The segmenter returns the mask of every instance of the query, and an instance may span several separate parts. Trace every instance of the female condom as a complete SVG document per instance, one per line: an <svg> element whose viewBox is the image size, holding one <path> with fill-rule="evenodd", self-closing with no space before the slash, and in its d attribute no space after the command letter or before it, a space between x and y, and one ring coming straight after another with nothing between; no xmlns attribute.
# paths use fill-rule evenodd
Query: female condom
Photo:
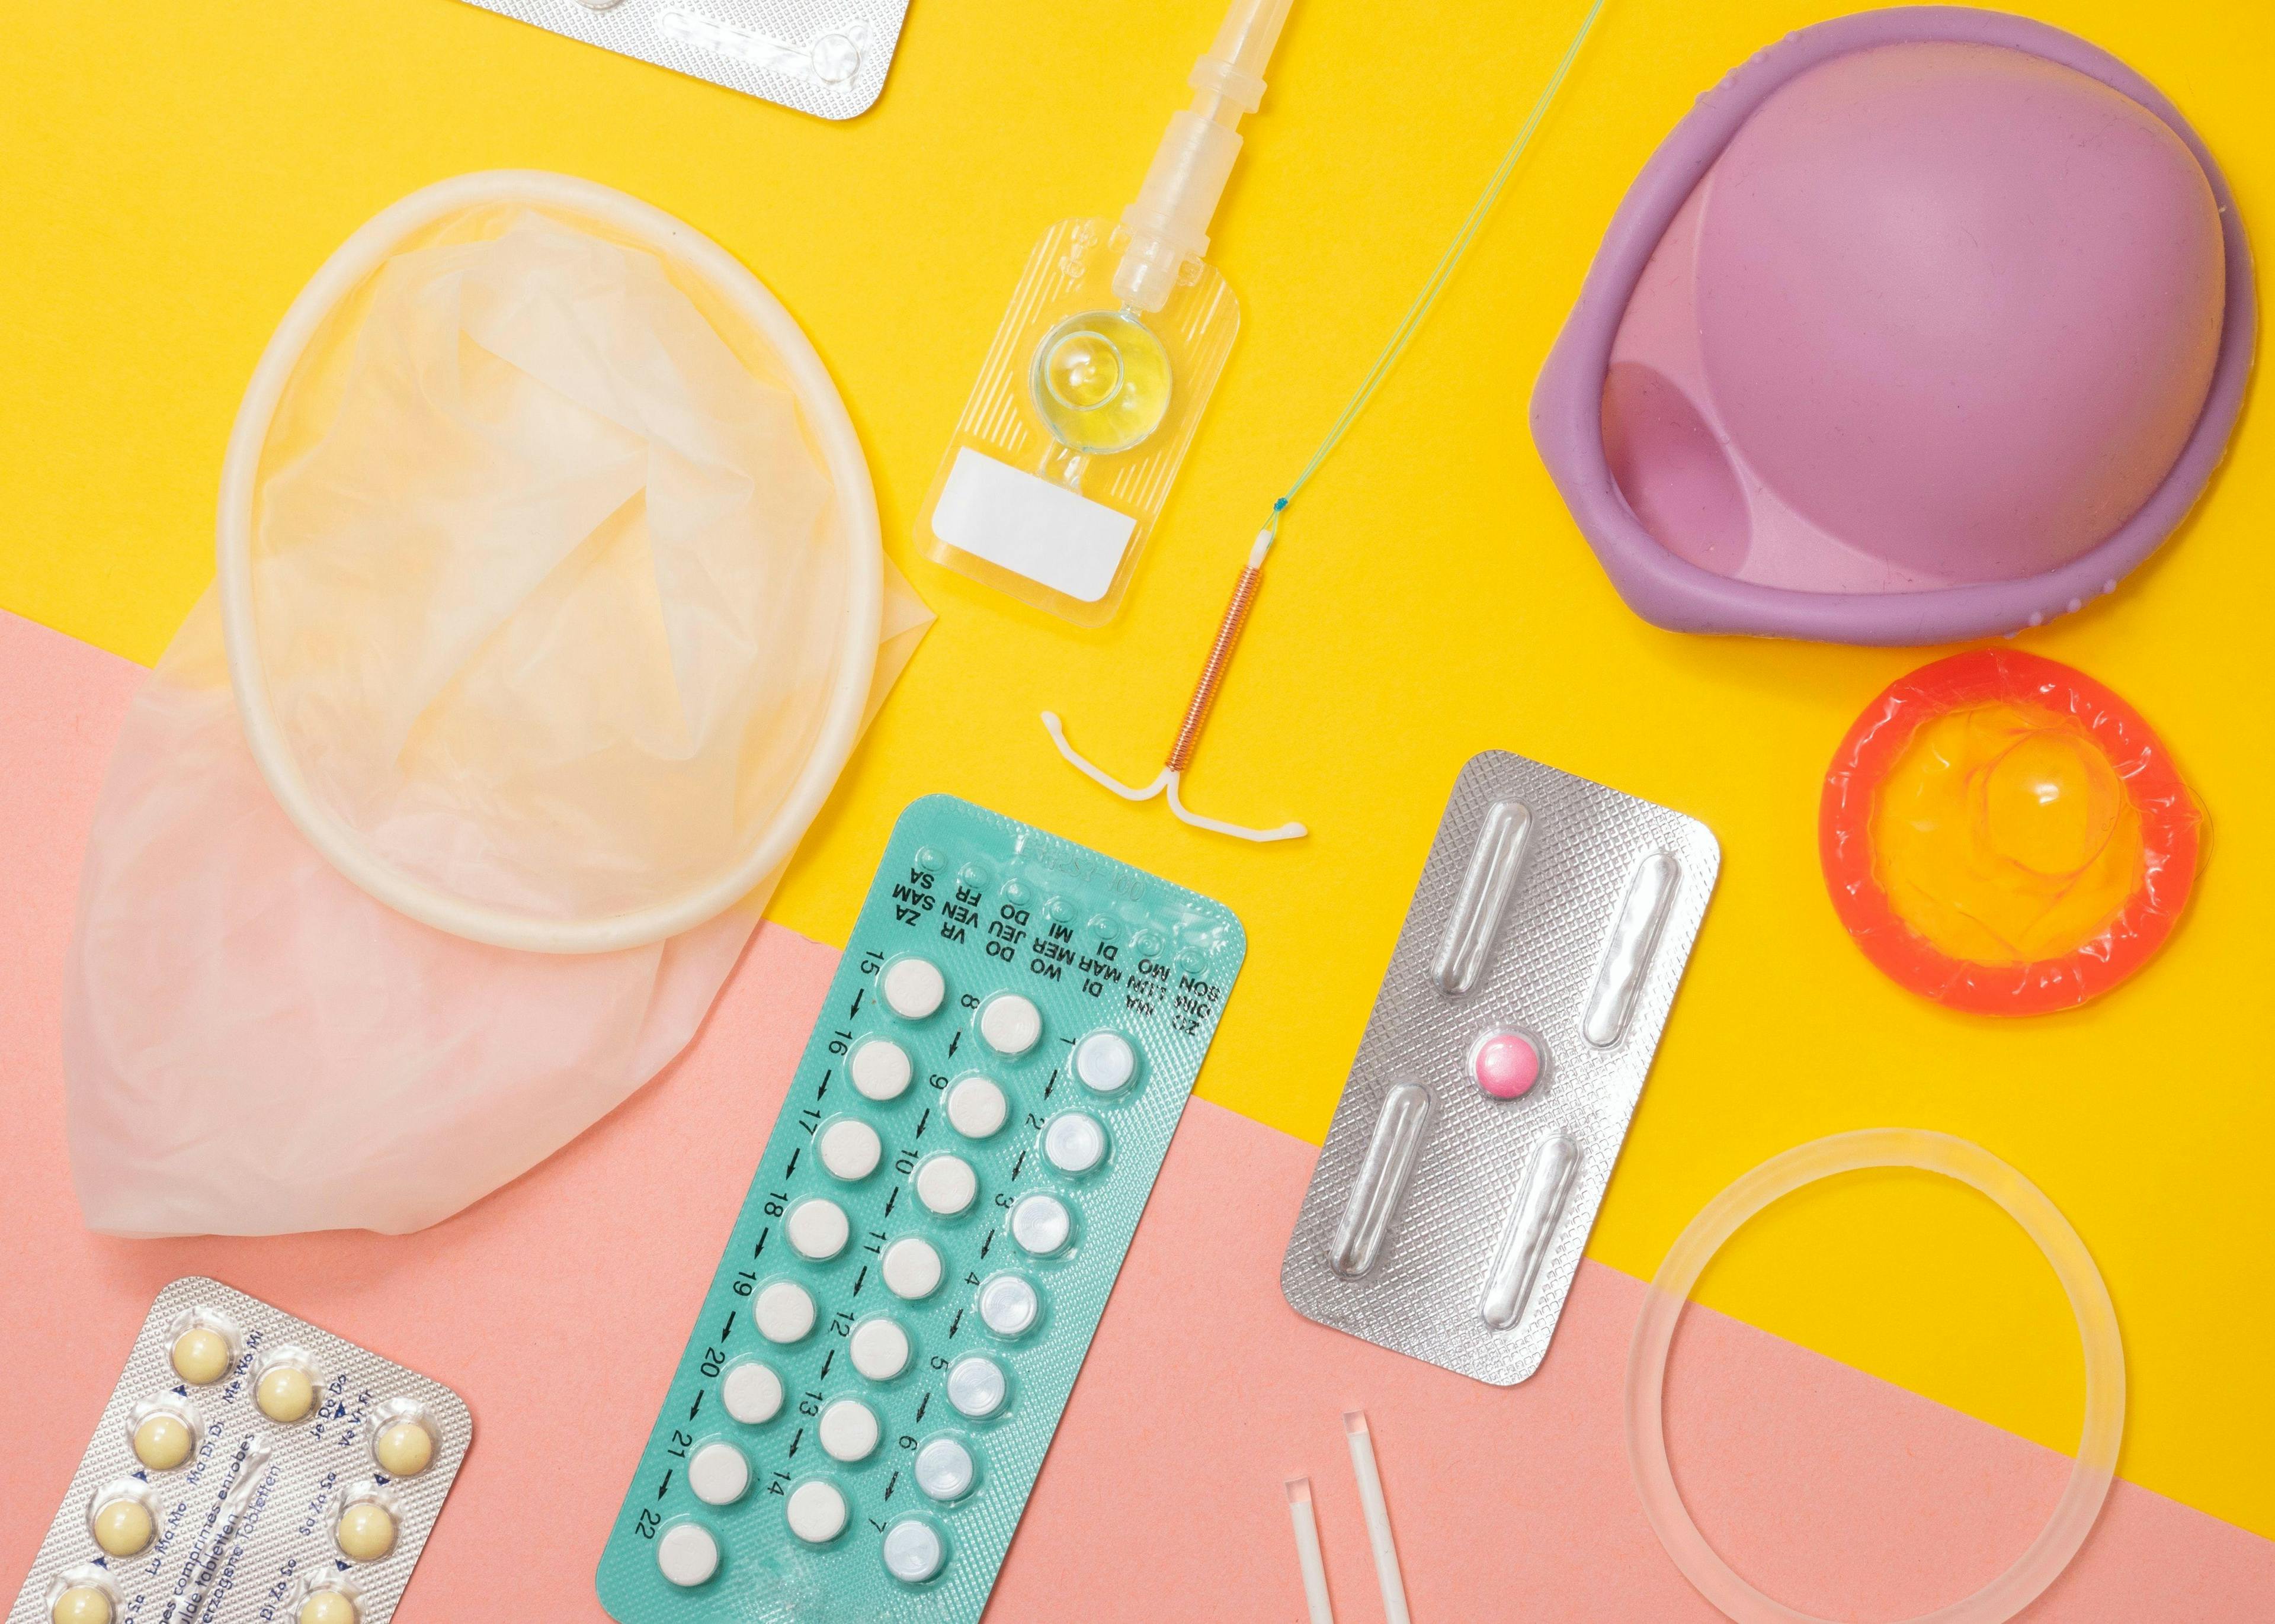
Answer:
<svg viewBox="0 0 2275 1624"><path fill-rule="evenodd" d="M223 469L217 585L197 606L130 710L97 806L67 971L64 1044L73 1180L91 1227L135 1235L414 1229L440 1220L538 1162L623 1100L685 1045L740 953L777 875L930 616L882 559L869 474L841 399L797 325L743 266L680 222L609 189L561 176L500 171L442 182L383 211L329 261L287 313L247 389Z"/></svg>

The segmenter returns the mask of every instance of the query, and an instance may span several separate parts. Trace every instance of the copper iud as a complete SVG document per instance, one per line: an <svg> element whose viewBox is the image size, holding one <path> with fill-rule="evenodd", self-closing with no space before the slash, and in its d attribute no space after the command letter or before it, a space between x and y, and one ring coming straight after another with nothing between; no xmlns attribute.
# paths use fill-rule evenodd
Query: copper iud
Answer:
<svg viewBox="0 0 2275 1624"><path fill-rule="evenodd" d="M1369 404L1427 317L1438 296L1462 260L1514 172L1602 11L1606 0L1591 0L1584 18L1525 120L1459 230L1326 435L1286 491L1274 502L1268 525L1258 533L1238 584L1221 620L1165 766L1153 782L1140 788L1122 784L1079 755L1068 742L1057 714L1043 712L1041 721L1066 760L1104 788L1134 802L1165 795L1175 815L1190 825L1251 841L1267 842L1301 837L1308 831L1294 821L1264 831L1198 815L1182 804L1180 788L1257 595L1263 565L1272 549L1281 517Z"/></svg>
<svg viewBox="0 0 2275 1624"><path fill-rule="evenodd" d="M1152 782L1142 787L1131 787L1109 775L1077 752L1067 740L1060 717L1053 712L1042 713L1042 721L1064 759L1091 779L1126 799L1141 802L1164 794L1174 814L1189 825L1251 841L1268 842L1301 837L1308 832L1304 825L1293 821L1271 829L1256 829L1197 814L1183 804L1180 795L1180 780L1190 763L1258 593L1263 566L1274 541L1274 529L1271 525L1259 532L1233 595L1222 616L1165 766Z"/></svg>
<svg viewBox="0 0 2275 1624"><path fill-rule="evenodd" d="M1189 767L1203 727L1212 709L1232 653L1244 627L1260 581L1261 567L1252 564L1243 570L1233 599L1225 612L1166 765L1168 768L1181 773Z"/></svg>

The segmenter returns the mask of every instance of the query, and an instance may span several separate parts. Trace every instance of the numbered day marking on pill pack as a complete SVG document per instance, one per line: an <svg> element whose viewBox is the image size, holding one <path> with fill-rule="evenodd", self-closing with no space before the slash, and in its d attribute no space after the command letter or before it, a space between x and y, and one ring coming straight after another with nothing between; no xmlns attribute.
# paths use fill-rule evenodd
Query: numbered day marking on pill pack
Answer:
<svg viewBox="0 0 2275 1624"><path fill-rule="evenodd" d="M1241 925L1221 904L951 797L912 804L896 826L600 1562L598 1594L620 1624L785 1624L818 1618L888 1618L899 1624L969 1624L979 1618L1245 953Z"/></svg>

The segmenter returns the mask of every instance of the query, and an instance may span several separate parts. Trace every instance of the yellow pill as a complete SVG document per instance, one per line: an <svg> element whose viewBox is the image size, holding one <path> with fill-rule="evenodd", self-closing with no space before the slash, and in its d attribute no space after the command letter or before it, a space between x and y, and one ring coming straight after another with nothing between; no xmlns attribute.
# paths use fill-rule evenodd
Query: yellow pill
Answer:
<svg viewBox="0 0 2275 1624"><path fill-rule="evenodd" d="M280 1365L269 1371L260 1379L256 1392L256 1403L263 1414L280 1423L295 1423L307 1416L314 1401L314 1388L308 1372L296 1366Z"/></svg>
<svg viewBox="0 0 2275 1624"><path fill-rule="evenodd" d="M154 1537L155 1526L149 1509L138 1499L122 1499L106 1504L97 1511L94 1530L96 1542L106 1553L117 1558L133 1557L147 1547Z"/></svg>
<svg viewBox="0 0 2275 1624"><path fill-rule="evenodd" d="M177 1415L162 1411L148 1416L134 1431L132 1442L134 1453L142 1464L154 1470L165 1471L179 1467L189 1456L193 1440L190 1427Z"/></svg>
<svg viewBox="0 0 2275 1624"><path fill-rule="evenodd" d="M226 1338L207 1326L193 1326L177 1340L171 1351L171 1363L176 1371L185 1381L193 1385L209 1385L221 1379L231 1364L231 1348Z"/></svg>
<svg viewBox="0 0 2275 1624"><path fill-rule="evenodd" d="M325 1590L313 1592L303 1601L297 1613L297 1624L358 1624L359 1614L354 1601L338 1590Z"/></svg>
<svg viewBox="0 0 2275 1624"><path fill-rule="evenodd" d="M379 1435L374 1448L375 1458L382 1469L393 1477L408 1477L424 1471L432 1462L435 1445L433 1437L425 1425L414 1420L404 1420L387 1426Z"/></svg>
<svg viewBox="0 0 2275 1624"><path fill-rule="evenodd" d="M368 1500L348 1506L336 1527L336 1541L344 1553L358 1561L374 1561L387 1555L393 1547L397 1534L395 1520L384 1506Z"/></svg>
<svg viewBox="0 0 2275 1624"><path fill-rule="evenodd" d="M51 1610L52 1624L112 1624L115 1615L110 1597L99 1589L89 1586L73 1586L57 1598Z"/></svg>

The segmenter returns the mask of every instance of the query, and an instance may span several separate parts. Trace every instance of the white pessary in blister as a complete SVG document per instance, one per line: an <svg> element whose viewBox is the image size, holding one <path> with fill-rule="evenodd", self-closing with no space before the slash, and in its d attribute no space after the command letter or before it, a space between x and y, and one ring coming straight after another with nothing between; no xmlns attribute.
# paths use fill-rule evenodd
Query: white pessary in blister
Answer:
<svg viewBox="0 0 2275 1624"><path fill-rule="evenodd" d="M204 1624L256 1619L279 1624L385 1624L394 1613L471 1443L472 1417L453 1390L215 1280L193 1275L172 1282L157 1295L54 1519L6 1619L6 1624Z"/></svg>
<svg viewBox="0 0 2275 1624"><path fill-rule="evenodd" d="M1637 1102L1719 868L1718 842L1697 820L1513 754L1489 752L1470 760L1456 782L1283 1260L1282 1289L1298 1312L1376 1343L1500 1386L1527 1379L1543 1358Z"/></svg>

